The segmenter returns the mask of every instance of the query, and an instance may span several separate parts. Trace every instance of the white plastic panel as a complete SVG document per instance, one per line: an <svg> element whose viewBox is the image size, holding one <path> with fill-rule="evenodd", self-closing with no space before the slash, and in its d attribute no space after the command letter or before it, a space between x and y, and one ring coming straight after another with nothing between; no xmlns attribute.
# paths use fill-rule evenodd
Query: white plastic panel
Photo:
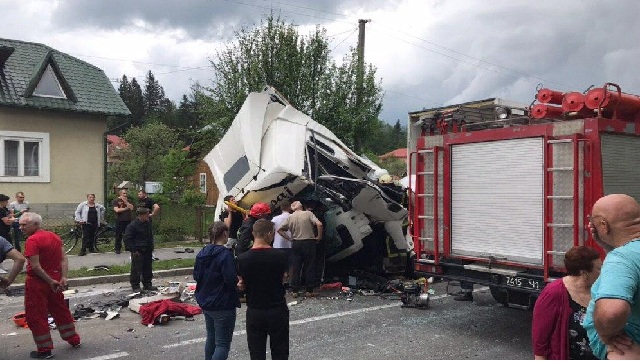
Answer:
<svg viewBox="0 0 640 361"><path fill-rule="evenodd" d="M464 144L452 146L451 151L452 182L451 187L451 232L452 254L459 255L487 257L492 256L498 260L542 264L544 221L543 217L544 197L543 191L544 181L544 139L540 137Z"/></svg>

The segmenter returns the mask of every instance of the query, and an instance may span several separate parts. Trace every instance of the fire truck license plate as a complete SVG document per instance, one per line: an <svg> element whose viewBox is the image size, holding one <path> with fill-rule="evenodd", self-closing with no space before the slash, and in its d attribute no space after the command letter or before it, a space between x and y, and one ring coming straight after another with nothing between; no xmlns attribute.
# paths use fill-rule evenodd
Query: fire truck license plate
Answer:
<svg viewBox="0 0 640 361"><path fill-rule="evenodd" d="M540 281L523 277L519 277L505 276L504 280L506 285L509 286L537 290L541 289Z"/></svg>

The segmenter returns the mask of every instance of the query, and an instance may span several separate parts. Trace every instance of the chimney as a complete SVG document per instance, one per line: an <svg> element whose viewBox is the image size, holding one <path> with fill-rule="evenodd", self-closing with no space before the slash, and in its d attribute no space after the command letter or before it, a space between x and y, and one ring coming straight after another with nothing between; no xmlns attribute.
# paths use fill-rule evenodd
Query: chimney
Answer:
<svg viewBox="0 0 640 361"><path fill-rule="evenodd" d="M15 49L13 47L5 46L0 45L0 69L3 68L6 62Z"/></svg>

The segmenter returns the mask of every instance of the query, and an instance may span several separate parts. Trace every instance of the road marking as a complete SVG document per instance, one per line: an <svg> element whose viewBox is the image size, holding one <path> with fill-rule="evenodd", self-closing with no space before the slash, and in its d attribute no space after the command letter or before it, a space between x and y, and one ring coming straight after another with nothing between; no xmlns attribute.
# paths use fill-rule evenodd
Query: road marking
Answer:
<svg viewBox="0 0 640 361"><path fill-rule="evenodd" d="M350 315L373 311L394 307L402 306L402 302L393 302L395 303L385 305L375 306L331 314L307 318L299 320L291 321L289 325L297 325L317 321ZM206 337L202 337L183 341L173 344L164 345L163 348L172 348L189 345L197 343L202 343L206 341ZM445 293L441 295L430 297L430 300L436 300L452 296ZM234 331L233 335L236 336L246 334L246 330L242 330L238 331ZM480 287L473 290L476 292L485 291L489 289L488 287Z"/></svg>
<svg viewBox="0 0 640 361"><path fill-rule="evenodd" d="M116 353L105 355L87 359L88 360L100 360L115 359L128 356L130 355L126 352L119 352L117 353Z"/></svg>

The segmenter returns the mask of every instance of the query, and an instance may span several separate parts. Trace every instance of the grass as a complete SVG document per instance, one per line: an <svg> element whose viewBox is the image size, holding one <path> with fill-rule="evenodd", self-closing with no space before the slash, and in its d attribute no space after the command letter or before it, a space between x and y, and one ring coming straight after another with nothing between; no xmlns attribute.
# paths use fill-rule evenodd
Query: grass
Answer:
<svg viewBox="0 0 640 361"><path fill-rule="evenodd" d="M86 267L74 270L69 270L67 279L86 277L97 276L111 275L126 274L130 273L130 265L113 265L107 270L98 269L96 270L91 270ZM170 260L161 260L153 262L153 271L193 267L196 259L172 259ZM14 283L24 283L25 279L25 274L23 273L17 276Z"/></svg>
<svg viewBox="0 0 640 361"><path fill-rule="evenodd" d="M194 240L189 240L191 241L169 241L155 242L155 247L158 248L164 248L185 247L202 247L207 244L206 243L202 243L198 241Z"/></svg>

